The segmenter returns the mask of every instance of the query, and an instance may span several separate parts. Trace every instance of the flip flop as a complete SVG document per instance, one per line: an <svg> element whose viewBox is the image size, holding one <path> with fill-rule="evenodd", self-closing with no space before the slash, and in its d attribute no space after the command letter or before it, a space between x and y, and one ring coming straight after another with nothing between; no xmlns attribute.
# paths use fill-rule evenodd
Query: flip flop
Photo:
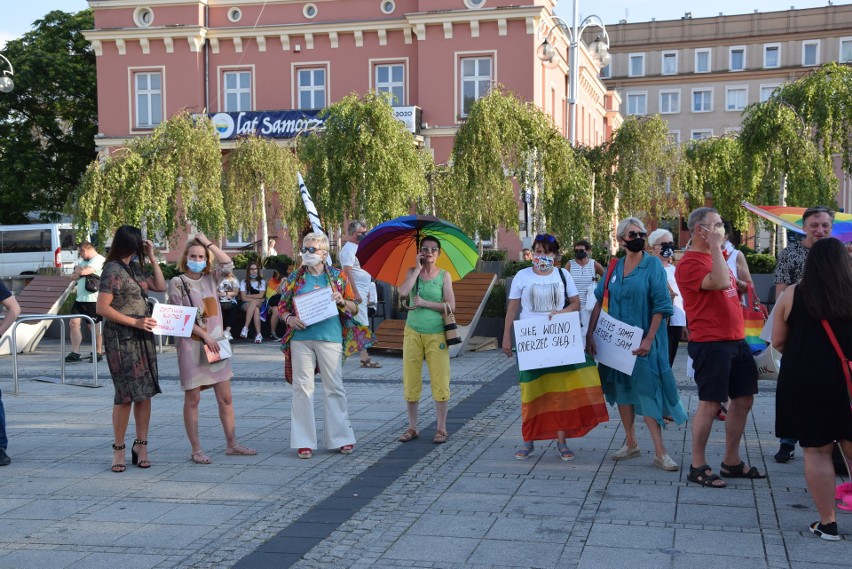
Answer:
<svg viewBox="0 0 852 569"><path fill-rule="evenodd" d="M752 466L746 471L745 468L745 464L742 460L738 465L726 465L723 461L720 466L720 473L722 477L729 478L764 479L768 475L760 473L756 467Z"/></svg>
<svg viewBox="0 0 852 569"><path fill-rule="evenodd" d="M366 368L381 368L382 364L371 359L367 359L369 360L361 360L360 363L361 367Z"/></svg>
<svg viewBox="0 0 852 569"><path fill-rule="evenodd" d="M233 447L226 449L225 454L228 455L235 455L252 456L257 454L256 450L245 446L241 444L238 444Z"/></svg>
<svg viewBox="0 0 852 569"><path fill-rule="evenodd" d="M419 437L418 433L415 429L409 428L398 438L398 441L403 443L408 442L415 439Z"/></svg>
<svg viewBox="0 0 852 569"><path fill-rule="evenodd" d="M201 449L192 453L191 456L192 461L198 464L211 464L212 462L209 456L205 454Z"/></svg>

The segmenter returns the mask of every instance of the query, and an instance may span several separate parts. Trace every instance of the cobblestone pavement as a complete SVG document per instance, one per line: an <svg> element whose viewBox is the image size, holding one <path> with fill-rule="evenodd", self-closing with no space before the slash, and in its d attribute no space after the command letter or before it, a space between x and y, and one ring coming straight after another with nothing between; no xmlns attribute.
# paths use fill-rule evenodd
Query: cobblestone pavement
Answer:
<svg viewBox="0 0 852 569"><path fill-rule="evenodd" d="M226 456L213 393L202 395L201 435L214 464L191 464L182 419L182 401L174 349L167 346L160 358L163 394L154 398L149 447L152 469L130 467L122 475L110 472L112 386L102 365L102 389L33 381L35 377L59 376L59 345L46 340L36 353L19 356L20 396L13 396L10 356L0 358L0 384L6 409L12 465L0 469L0 568L218 568L222 567L377 568L425 567L446 568L674 568L698 566L749 568L849 568L852 540L828 544L806 530L817 517L805 487L801 457L785 465L773 463L774 384L764 382L746 429L743 460L769 472L769 480L732 480L724 491L686 483L690 443L688 426L669 427L663 434L670 454L683 470L671 473L653 468L650 436L642 424L637 424L642 457L617 463L607 457L624 443L614 409L609 422L570 444L577 456L573 462L561 461L553 443L541 444L527 461L513 460L513 448L521 441L518 397L513 362L497 351L468 354L454 360L449 443L433 446L434 407L425 389L419 439L404 445L395 441L407 424L401 393L401 361L397 356L377 355L383 369L362 369L353 358L344 367L351 418L359 441L352 456L321 450L310 460L299 460L289 446L290 387L281 381L282 357L274 344L236 344L233 388L239 439L259 451L256 457ZM723 424L716 422L708 450L712 466L718 468L724 444ZM91 379L91 367L80 364L66 366L68 381ZM692 411L698 402L692 383L679 381L684 404ZM852 532L852 516L838 511L840 531ZM676 377L683 378L684 353L676 360Z"/></svg>

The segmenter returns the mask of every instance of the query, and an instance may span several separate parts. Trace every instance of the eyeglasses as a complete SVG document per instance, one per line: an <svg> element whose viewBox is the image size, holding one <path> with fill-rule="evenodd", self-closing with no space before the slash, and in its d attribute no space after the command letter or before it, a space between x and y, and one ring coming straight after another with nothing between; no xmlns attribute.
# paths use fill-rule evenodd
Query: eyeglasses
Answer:
<svg viewBox="0 0 852 569"><path fill-rule="evenodd" d="M706 230L710 230L712 228L717 229L724 228L724 223L722 222L718 222L710 225L699 225Z"/></svg>
<svg viewBox="0 0 852 569"><path fill-rule="evenodd" d="M638 232L634 231L628 231L626 235L631 240L633 240L639 238L643 238L643 239L647 237L647 233L642 231Z"/></svg>
<svg viewBox="0 0 852 569"><path fill-rule="evenodd" d="M322 249L315 247L301 247L300 251L302 252L300 253L308 253L313 254L319 251L323 251Z"/></svg>
<svg viewBox="0 0 852 569"><path fill-rule="evenodd" d="M534 242L544 242L551 243L555 242L555 237L551 235L547 234L540 234L535 237Z"/></svg>
<svg viewBox="0 0 852 569"><path fill-rule="evenodd" d="M440 251L441 250L437 247L427 247L423 246L425 247L420 247L420 252L423 253L436 253Z"/></svg>

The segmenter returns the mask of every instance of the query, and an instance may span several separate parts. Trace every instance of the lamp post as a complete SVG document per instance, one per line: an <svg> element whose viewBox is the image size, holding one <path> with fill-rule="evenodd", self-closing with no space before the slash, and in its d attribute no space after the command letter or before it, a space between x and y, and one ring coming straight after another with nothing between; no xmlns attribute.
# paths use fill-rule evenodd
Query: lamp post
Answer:
<svg viewBox="0 0 852 569"><path fill-rule="evenodd" d="M0 75L0 92L5 93L11 92L14 88L14 82L11 77L14 75L13 67L10 61L0 53L0 58L8 65L9 69L7 70L4 69Z"/></svg>
<svg viewBox="0 0 852 569"><path fill-rule="evenodd" d="M568 37L569 43L569 94L568 98L569 112L569 140L572 145L576 145L577 101L579 77L578 54L582 33L591 26L600 27L601 31L589 49L599 68L605 67L610 62L609 47L609 38L604 24L599 16L591 15L579 22L579 9L578 0L573 1L573 18L571 28L563 19L552 15L543 20L542 24L549 25L542 42L537 49L537 58L546 63L553 63L557 53L557 48L548 40L558 27Z"/></svg>

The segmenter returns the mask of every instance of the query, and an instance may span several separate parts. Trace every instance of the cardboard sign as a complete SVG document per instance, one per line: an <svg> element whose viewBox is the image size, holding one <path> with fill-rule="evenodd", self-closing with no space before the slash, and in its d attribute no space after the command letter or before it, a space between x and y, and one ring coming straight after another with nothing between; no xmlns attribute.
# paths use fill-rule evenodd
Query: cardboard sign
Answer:
<svg viewBox="0 0 852 569"><path fill-rule="evenodd" d="M160 335L183 337L190 337L196 317L197 308L178 305L174 305L159 303L154 305L152 317L157 323L153 330L153 334Z"/></svg>
<svg viewBox="0 0 852 569"><path fill-rule="evenodd" d="M644 333L641 328L629 325L614 318L601 310L594 334L594 338L596 349L596 358L598 362L628 375L632 375L633 370L637 356L631 353L640 345ZM660 332L665 333L665 329Z"/></svg>
<svg viewBox="0 0 852 569"><path fill-rule="evenodd" d="M292 297L298 318L307 326L320 322L338 315L338 311L336 303L332 299L332 287L325 287Z"/></svg>
<svg viewBox="0 0 852 569"><path fill-rule="evenodd" d="M555 314L551 320L547 316L514 321L515 346L520 370L537 369L585 362L585 356L579 316L577 312Z"/></svg>

